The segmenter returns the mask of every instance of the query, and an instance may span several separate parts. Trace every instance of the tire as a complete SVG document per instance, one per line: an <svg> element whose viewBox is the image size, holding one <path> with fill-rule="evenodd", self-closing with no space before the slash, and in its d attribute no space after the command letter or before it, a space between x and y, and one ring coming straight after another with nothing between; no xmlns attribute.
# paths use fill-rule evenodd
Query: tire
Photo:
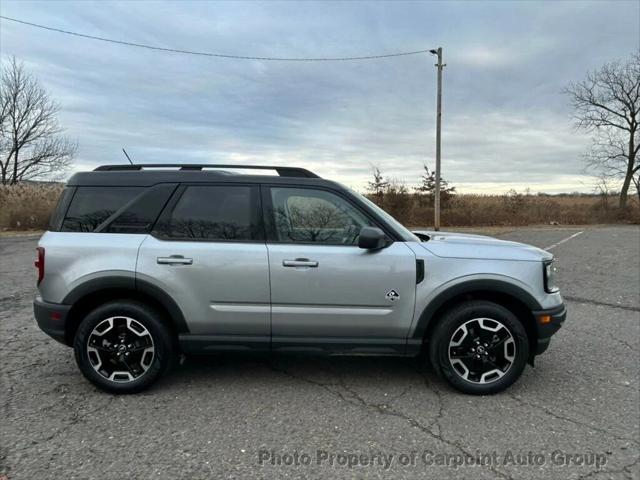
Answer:
<svg viewBox="0 0 640 480"><path fill-rule="evenodd" d="M458 305L447 311L439 321L430 340L429 357L434 370L452 386L463 393L478 395L484 395L498 393L513 384L520 376L526 365L529 354L529 342L524 326L512 312L504 307L489 301L469 301Z"/></svg>
<svg viewBox="0 0 640 480"><path fill-rule="evenodd" d="M120 394L140 392L153 384L167 369L174 358L174 341L167 326L162 322L162 317L158 312L142 302L127 300L118 300L106 303L91 311L81 323L74 337L74 349L76 362L83 375L97 387L107 392Z"/></svg>

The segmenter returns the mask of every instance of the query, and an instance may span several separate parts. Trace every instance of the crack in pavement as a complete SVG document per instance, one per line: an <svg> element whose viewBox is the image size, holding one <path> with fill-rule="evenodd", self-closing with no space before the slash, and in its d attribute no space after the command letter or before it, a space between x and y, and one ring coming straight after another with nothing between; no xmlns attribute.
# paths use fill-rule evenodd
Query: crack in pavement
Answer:
<svg viewBox="0 0 640 480"><path fill-rule="evenodd" d="M568 422L578 426L586 428L592 431L606 435L616 440L630 442L640 446L639 442L632 438L618 436L604 429L587 424L556 413L548 408L541 405L526 401L512 393L506 390L505 394L522 405L536 409L556 419Z"/></svg>
<svg viewBox="0 0 640 480"><path fill-rule="evenodd" d="M613 340L635 352L637 348L631 345L631 344L624 340L620 339L616 337L610 332L606 330L605 329L605 333Z"/></svg>
<svg viewBox="0 0 640 480"><path fill-rule="evenodd" d="M598 301L581 297L563 295L563 299L575 302L599 306L603 306L637 312L640 312L640 307L622 305L605 302Z"/></svg>
<svg viewBox="0 0 640 480"><path fill-rule="evenodd" d="M15 415L5 418L9 419L14 423L19 423L26 419L33 418L34 415L43 414L50 411L62 409L64 411L68 410L70 407L63 405L61 407L61 403L69 403L67 402L62 402L58 399L53 403L46 405L40 405L34 410L26 412L20 415ZM58 398L61 393L64 400L66 394L66 390L69 384L61 383L63 384L58 384L47 390L37 392L33 394L34 396L47 398L55 396ZM13 394L13 389L10 390Z"/></svg>
<svg viewBox="0 0 640 480"><path fill-rule="evenodd" d="M438 412L431 423L427 426L431 429L434 425L438 427L438 434L442 436L443 429L439 421L443 418L445 409L445 404L443 399L442 394L428 378L425 374L421 372L416 372L423 377L424 383L427 388L431 391L433 391L437 398L439 407Z"/></svg>
<svg viewBox="0 0 640 480"><path fill-rule="evenodd" d="M637 466L640 462L640 457L631 463L623 466L621 469L615 470L595 470L588 473L577 478L577 480L584 480L595 476L601 474L606 474L608 475L625 473L629 475L625 477L633 480L633 472L631 471L632 467ZM610 476L606 478L611 478Z"/></svg>
<svg viewBox="0 0 640 480"><path fill-rule="evenodd" d="M25 371L27 371L35 367L42 367L50 363L45 359L44 359L28 364L24 364L18 367L4 370L3 374L10 376L12 375L21 374Z"/></svg>
<svg viewBox="0 0 640 480"><path fill-rule="evenodd" d="M69 406L69 410L73 411L70 422L59 428L48 436L37 441L33 441L28 445L18 448L14 444L12 448L7 448L2 452L3 460L6 464L4 467L6 472L10 472L11 468L7 460L11 453L27 448L30 449L36 446L50 441L59 436L74 426L84 421L95 413L110 406L117 397L116 395L111 395L106 401L94 409L88 410L81 414L77 414L77 409L76 402L85 400L86 396L80 399L72 401ZM9 398L7 398L7 402L3 402L3 410L8 413L11 409ZM9 388L9 397L13 395L13 388ZM52 390L59 390L61 386L57 386Z"/></svg>
<svg viewBox="0 0 640 480"><path fill-rule="evenodd" d="M107 408L116 400L117 396L112 394L105 403L95 408L87 411L80 415L74 412L69 423L58 429L55 432L39 441L33 442L32 445L33 446L48 442L57 437L68 430L72 427L82 422L87 418L93 414L103 409Z"/></svg>
<svg viewBox="0 0 640 480"><path fill-rule="evenodd" d="M24 295L21 293L17 293L13 294L8 295L10 296L1 297L0 300L0 304L11 301L15 301L21 299L21 297Z"/></svg>
<svg viewBox="0 0 640 480"><path fill-rule="evenodd" d="M436 395L440 404L438 413L433 422L426 426L414 418L406 414L391 408L388 404L380 404L368 402L355 391L344 383L343 379L339 376L339 384L349 395L343 393L332 388L337 384L328 384L293 374L285 369L278 368L271 363L270 366L274 372L279 373L295 380L301 381L321 388L345 402L363 410L370 411L383 415L399 418L403 420L413 427L428 435L432 438L449 446L454 448L465 455L473 457L475 455L458 442L453 440L447 439L442 435L442 429L439 422L444 412L444 404L438 391ZM491 465L482 465L496 475L507 480L515 480L512 476L507 473L500 470ZM438 427L438 433L434 432L432 428L435 423Z"/></svg>

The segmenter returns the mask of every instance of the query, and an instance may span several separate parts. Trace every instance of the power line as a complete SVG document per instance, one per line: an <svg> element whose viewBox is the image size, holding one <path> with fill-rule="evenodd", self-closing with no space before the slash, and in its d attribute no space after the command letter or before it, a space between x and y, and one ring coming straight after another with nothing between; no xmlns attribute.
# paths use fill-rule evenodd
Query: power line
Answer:
<svg viewBox="0 0 640 480"><path fill-rule="evenodd" d="M278 61L288 61L293 62L316 61L322 62L333 61L355 61L379 59L420 54L429 52L429 50L423 50L386 54L350 57L335 57L301 58L269 57L234 55L167 48L144 44L117 40L91 35L78 33L25 21L0 15L0 19L6 20L21 24L46 30L84 38L122 45L148 49L151 50L200 56L245 60Z"/></svg>

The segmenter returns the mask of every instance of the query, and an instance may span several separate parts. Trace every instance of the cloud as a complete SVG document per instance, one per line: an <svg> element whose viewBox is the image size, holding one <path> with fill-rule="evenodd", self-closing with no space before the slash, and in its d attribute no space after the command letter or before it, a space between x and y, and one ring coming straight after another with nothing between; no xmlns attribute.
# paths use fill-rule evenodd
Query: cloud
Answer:
<svg viewBox="0 0 640 480"><path fill-rule="evenodd" d="M510 49L503 47L471 46L459 54L458 59L460 65L467 65L477 67L502 67L513 64L521 60L521 57L515 48Z"/></svg>
<svg viewBox="0 0 640 480"><path fill-rule="evenodd" d="M358 3L138 2L2 2L2 14L80 32L153 45L243 55L301 57L308 56L363 55L443 46L445 52L443 138L443 174L463 191L504 191L529 185L536 191L591 190L583 175L581 155L587 144L587 136L572 129L569 106L560 89L605 61L630 54L629 38L638 38L638 3L562 2L541 4L493 2ZM434 57L424 55L365 62L295 62L236 61L156 52L61 35L3 21L0 25L0 54L18 56L62 105L61 122L80 145L77 170L124 161L120 148L124 147L137 162L221 162L300 165L359 189L365 186L373 164L409 184L416 183L423 163L434 164L435 76Z"/></svg>

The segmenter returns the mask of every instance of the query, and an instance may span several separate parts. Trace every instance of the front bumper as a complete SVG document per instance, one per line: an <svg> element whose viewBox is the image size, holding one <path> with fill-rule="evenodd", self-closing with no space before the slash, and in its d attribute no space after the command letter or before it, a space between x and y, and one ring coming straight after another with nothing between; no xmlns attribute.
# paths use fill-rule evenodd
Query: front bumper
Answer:
<svg viewBox="0 0 640 480"><path fill-rule="evenodd" d="M66 341L66 322L71 306L46 302L37 296L34 301L34 315L39 328L48 335L59 342L68 345Z"/></svg>
<svg viewBox="0 0 640 480"><path fill-rule="evenodd" d="M550 309L532 312L535 320L536 330L536 344L533 353L537 355L544 353L547 349L551 340L551 336L557 332L563 324L567 315L567 311L565 306L562 304L558 306Z"/></svg>

